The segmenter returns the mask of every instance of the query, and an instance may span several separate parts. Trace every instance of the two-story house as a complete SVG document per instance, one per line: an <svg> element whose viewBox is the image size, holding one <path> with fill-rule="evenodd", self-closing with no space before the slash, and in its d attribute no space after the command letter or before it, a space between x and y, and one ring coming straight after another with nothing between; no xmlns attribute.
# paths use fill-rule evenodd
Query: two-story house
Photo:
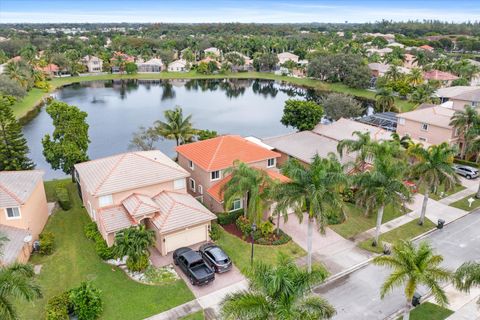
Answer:
<svg viewBox="0 0 480 320"><path fill-rule="evenodd" d="M453 109L458 110L463 110L467 106L480 107L480 87L470 86L454 86L456 87L441 88L436 91L436 96L440 98L441 103L449 101L453 104Z"/></svg>
<svg viewBox="0 0 480 320"><path fill-rule="evenodd" d="M103 68L103 60L95 56L90 55L86 55L81 59L81 63L86 67L88 72L91 73L97 73L102 72Z"/></svg>
<svg viewBox="0 0 480 320"><path fill-rule="evenodd" d="M288 180L288 178L280 174L276 168L277 160L281 155L262 146L237 135L225 135L214 138L178 146L176 150L178 154L178 164L190 173L187 183L188 192L198 199L213 212L225 212L222 193L222 187L228 182L231 177L225 174L225 170L231 167L235 161L240 161L245 163L252 167L262 170L266 170L272 179L276 179L282 181ZM232 208L227 208L227 210L237 210L243 208L244 204L241 198L233 202Z"/></svg>
<svg viewBox="0 0 480 320"><path fill-rule="evenodd" d="M158 150L131 152L81 163L75 165L75 178L77 182L83 203L92 220L96 222L99 230L109 246L114 244L116 233L124 229L142 224L148 228L155 231L156 237L155 246L162 256L180 247L188 246L209 240L210 223L217 217L188 193L186 189L186 180L189 176L188 172Z"/></svg>
<svg viewBox="0 0 480 320"><path fill-rule="evenodd" d="M46 197L42 177L44 172L36 170L28 171L6 171L0 172L0 234L8 238L3 247L2 255L0 255L0 265L12 263L16 261L24 263L27 262L32 250L33 241L37 240L45 225L48 219L48 210Z"/></svg>

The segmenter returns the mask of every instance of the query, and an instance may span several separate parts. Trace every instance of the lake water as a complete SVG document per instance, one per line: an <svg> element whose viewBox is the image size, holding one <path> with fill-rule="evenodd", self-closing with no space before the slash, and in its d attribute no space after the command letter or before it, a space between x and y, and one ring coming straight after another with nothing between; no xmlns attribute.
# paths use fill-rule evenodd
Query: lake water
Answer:
<svg viewBox="0 0 480 320"><path fill-rule="evenodd" d="M177 105L182 107L185 115L192 114L192 121L195 128L214 130L221 134L237 134L245 136L267 137L290 132L293 128L287 128L280 123L285 101L290 98L302 99L315 98L312 91L277 82L264 80L240 80L236 79L226 80L157 80L153 81L135 80L121 80L89 82L67 86L54 93L55 98L75 106L88 113L89 135L91 141L88 152L90 158L94 159L127 151L133 133L141 126L150 127L155 120L164 119L163 112ZM43 157L41 140L44 135L53 131L52 120L43 108L36 117L24 126L24 134L28 141L32 160L36 163L36 168L46 171L45 179L64 177L63 171L53 171ZM157 142L156 147L173 158L175 145L174 141L165 140Z"/></svg>

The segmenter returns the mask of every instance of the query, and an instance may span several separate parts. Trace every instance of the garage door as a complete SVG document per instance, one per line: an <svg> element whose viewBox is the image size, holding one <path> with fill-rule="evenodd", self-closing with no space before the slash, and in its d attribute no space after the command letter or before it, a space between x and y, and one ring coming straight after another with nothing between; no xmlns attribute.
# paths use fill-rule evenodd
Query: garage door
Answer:
<svg viewBox="0 0 480 320"><path fill-rule="evenodd" d="M182 247L186 247L200 242L207 241L207 225L201 225L203 226L196 227L191 229L180 231L176 233L169 235L165 237L165 244L167 252L171 252L178 248Z"/></svg>

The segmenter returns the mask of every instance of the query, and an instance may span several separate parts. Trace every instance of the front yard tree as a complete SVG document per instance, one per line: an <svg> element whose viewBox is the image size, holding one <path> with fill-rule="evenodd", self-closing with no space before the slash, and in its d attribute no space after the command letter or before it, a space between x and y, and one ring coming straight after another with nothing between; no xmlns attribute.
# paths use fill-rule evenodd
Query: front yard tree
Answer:
<svg viewBox="0 0 480 320"><path fill-rule="evenodd" d="M269 71L273 70L279 61L277 55L273 53L267 53L269 52L265 53L260 53L256 55L255 56L253 60L253 65L256 71L260 71L262 72Z"/></svg>
<svg viewBox="0 0 480 320"><path fill-rule="evenodd" d="M298 319L330 319L335 313L335 309L324 299L318 296L311 295L312 286L322 281L328 276L324 270L316 270L310 273L302 269L290 258L280 255L277 264L269 265L262 263L257 263L251 275L249 289L227 295L221 304L221 316L226 319Z"/></svg>
<svg viewBox="0 0 480 320"><path fill-rule="evenodd" d="M470 106L466 105L464 110L456 110L451 119L450 125L454 127L463 138L464 139L464 143L460 151L461 153L461 157L464 158L469 147L470 143L473 138L471 134L473 128L480 125L480 116L478 112L475 107Z"/></svg>
<svg viewBox="0 0 480 320"><path fill-rule="evenodd" d="M396 287L403 286L406 300L403 318L403 320L408 320L411 308L411 304L414 294L419 286L425 286L430 291L437 303L443 306L447 304L448 300L441 283L451 279L451 273L440 266L443 260L442 255L436 255L430 245L425 242L421 242L417 247L410 241L402 241L394 245L392 255L386 255L377 257L373 260L374 264L389 267L393 271L382 285L380 293L382 298Z"/></svg>
<svg viewBox="0 0 480 320"><path fill-rule="evenodd" d="M155 232L146 228L144 225L139 225L141 226L128 228L116 233L114 251L116 256L120 258L127 256L127 267L132 271L143 271L148 265L148 259L149 253L148 248L155 243Z"/></svg>
<svg viewBox="0 0 480 320"><path fill-rule="evenodd" d="M184 144L191 141L195 135L197 131L193 127L191 122L192 114L184 117L182 108L180 106L176 106L173 110L168 110L164 111L165 121L156 120L155 127L159 135L167 139L175 140L177 145Z"/></svg>
<svg viewBox="0 0 480 320"><path fill-rule="evenodd" d="M127 74L133 74L137 73L138 68L136 64L132 62L130 62L125 64L125 70Z"/></svg>
<svg viewBox="0 0 480 320"><path fill-rule="evenodd" d="M313 226L315 222L321 233L324 233L328 215L343 212L343 203L341 193L347 186L348 180L345 174L342 166L334 154L329 154L328 158L320 158L317 153L314 157L309 167L306 167L302 164L294 159L289 160L282 169L282 173L289 177L292 181L281 184L275 191L273 197L277 204L275 210L277 214L286 212L293 209L301 223L306 213L308 219L307 242L307 266L309 273L312 269L312 248Z"/></svg>
<svg viewBox="0 0 480 320"><path fill-rule="evenodd" d="M146 151L155 149L155 144L161 138L155 129L151 127L146 128L140 125L138 131L134 132L130 141L129 149L134 150Z"/></svg>
<svg viewBox="0 0 480 320"><path fill-rule="evenodd" d="M88 146L90 142L88 134L89 125L86 123L87 113L74 106L69 105L63 102L55 101L47 106L46 110L53 120L54 130L52 136L48 134L42 139L43 149L43 154L53 169L61 169L65 174L73 174L73 168L76 163L87 161L89 159L87 154Z"/></svg>
<svg viewBox="0 0 480 320"><path fill-rule="evenodd" d="M312 101L308 101L288 99L285 103L283 114L281 119L281 123L286 126L292 126L300 131L311 130L319 123L323 115L323 108L319 105Z"/></svg>
<svg viewBox="0 0 480 320"><path fill-rule="evenodd" d="M16 99L10 96L0 96L0 171L9 170L29 170L34 168L34 164L28 157L28 153L29 151L26 140L23 135L21 126L14 116L11 107Z"/></svg>
<svg viewBox="0 0 480 320"><path fill-rule="evenodd" d="M18 317L13 300L18 298L29 301L42 297L40 286L34 282L34 278L35 274L32 265L20 264L17 263L12 265L0 267L0 319L4 319L11 320L18 319Z"/></svg>
<svg viewBox="0 0 480 320"><path fill-rule="evenodd" d="M452 190L459 181L454 169L452 168L453 160L456 151L450 147L446 142L439 145L433 145L425 149L421 145L417 145L410 149L409 153L415 157L417 161L416 162L411 169L413 175L419 179L419 183L418 184L424 188L424 198L420 217L419 221L419 225L423 225L430 192L436 193L439 187L443 185L445 193Z"/></svg>

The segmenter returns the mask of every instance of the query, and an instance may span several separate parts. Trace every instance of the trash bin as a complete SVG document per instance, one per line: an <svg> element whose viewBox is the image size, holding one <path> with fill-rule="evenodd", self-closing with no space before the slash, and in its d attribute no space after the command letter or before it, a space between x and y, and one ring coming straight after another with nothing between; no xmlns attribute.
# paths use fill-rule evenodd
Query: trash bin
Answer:
<svg viewBox="0 0 480 320"><path fill-rule="evenodd" d="M420 304L420 301L422 296L417 292L415 292L412 299L412 305L415 307Z"/></svg>
<svg viewBox="0 0 480 320"><path fill-rule="evenodd" d="M442 229L445 223L445 220L441 219L438 219L437 228L438 229Z"/></svg>

